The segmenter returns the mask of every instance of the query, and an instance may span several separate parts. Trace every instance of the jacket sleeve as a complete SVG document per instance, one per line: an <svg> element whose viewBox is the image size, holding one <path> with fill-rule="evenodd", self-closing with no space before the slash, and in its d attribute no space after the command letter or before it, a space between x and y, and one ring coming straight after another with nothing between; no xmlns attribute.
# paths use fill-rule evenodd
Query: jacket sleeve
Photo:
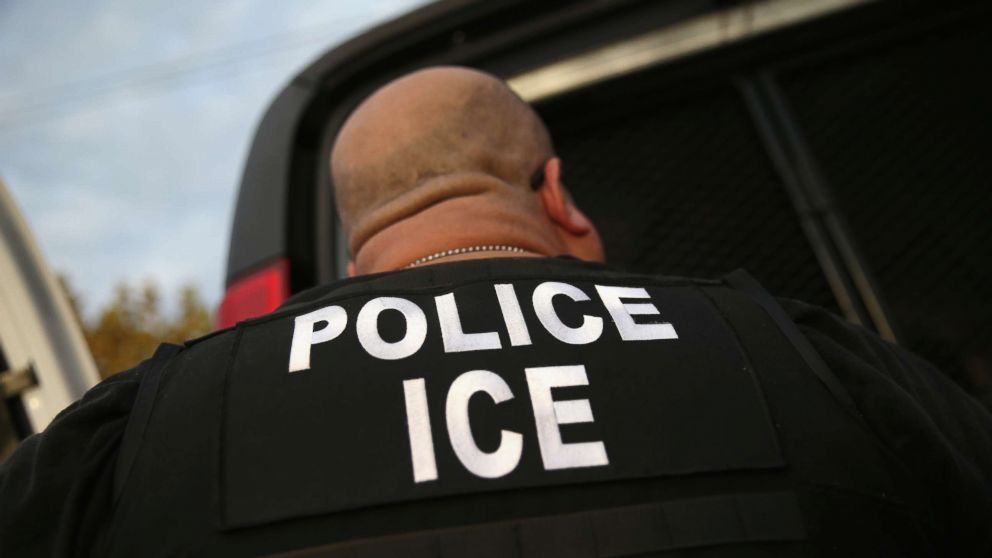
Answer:
<svg viewBox="0 0 992 558"><path fill-rule="evenodd" d="M140 381L141 366L111 377L88 391L83 398L63 410L43 432L28 437L0 467L0 556L63 556L83 551L84 541L91 540L110 511L112 503L113 470L117 452Z"/></svg>
<svg viewBox="0 0 992 558"><path fill-rule="evenodd" d="M933 505L932 513L948 526L948 540L955 541L963 547L960 555L969 555L973 548L982 548L975 555L992 550L992 532L987 528L992 522L992 413L979 402L924 359L820 308L796 301L780 300L783 307L849 392L865 423L915 477Z"/></svg>
<svg viewBox="0 0 992 558"><path fill-rule="evenodd" d="M835 372L840 375L857 400L862 402L862 412L871 412L863 408L873 398L887 393L912 405L929 419L943 438L980 471L987 481L992 481L992 414L976 399L967 393L929 362L902 348L887 342L865 329L857 327L822 309L796 301L783 300L782 305Z"/></svg>

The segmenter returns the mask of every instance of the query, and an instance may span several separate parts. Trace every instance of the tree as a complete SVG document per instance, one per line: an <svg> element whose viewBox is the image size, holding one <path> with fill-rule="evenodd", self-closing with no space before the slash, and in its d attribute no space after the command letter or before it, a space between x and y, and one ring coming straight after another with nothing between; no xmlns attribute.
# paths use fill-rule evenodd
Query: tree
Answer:
<svg viewBox="0 0 992 558"><path fill-rule="evenodd" d="M94 320L86 320L80 309L81 301L64 276L60 278L82 327L85 337L100 373L103 378L132 367L150 356L161 342L179 343L208 333L212 328L212 316L196 289L190 285L181 288L179 294L179 307L177 312L162 312L158 286L150 280L139 286L132 286L126 283L117 284L113 300L100 311Z"/></svg>

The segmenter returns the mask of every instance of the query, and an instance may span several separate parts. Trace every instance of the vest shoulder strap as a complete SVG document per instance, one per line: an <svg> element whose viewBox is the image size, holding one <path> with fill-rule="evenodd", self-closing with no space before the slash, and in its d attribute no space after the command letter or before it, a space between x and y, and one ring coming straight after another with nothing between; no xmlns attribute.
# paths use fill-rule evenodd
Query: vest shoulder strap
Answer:
<svg viewBox="0 0 992 558"><path fill-rule="evenodd" d="M114 473L113 484L113 502L118 501L132 467L149 421L164 369L169 360L184 349L180 346L163 342L156 350L153 356L140 364L141 374L141 381L122 440Z"/></svg>
<svg viewBox="0 0 992 558"><path fill-rule="evenodd" d="M743 270L739 269L727 275L724 279L728 285L746 294L768 314L788 341L792 344L809 368L825 386L847 410L859 415L853 400L841 382L830 369L816 350L794 322L789 317L773 296L764 289L755 279Z"/></svg>

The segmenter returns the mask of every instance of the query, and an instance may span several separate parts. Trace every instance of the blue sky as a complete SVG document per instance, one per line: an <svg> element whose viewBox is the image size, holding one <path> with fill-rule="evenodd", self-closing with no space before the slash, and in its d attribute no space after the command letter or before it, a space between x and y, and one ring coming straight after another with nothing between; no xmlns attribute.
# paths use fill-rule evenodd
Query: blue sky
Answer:
<svg viewBox="0 0 992 558"><path fill-rule="evenodd" d="M388 20L423 4L424 0L232 0L208 2L188 0L13 0L0 4L0 173L26 216L52 267L68 275L85 302L85 312L92 314L109 299L116 283L154 280L171 296L184 283L194 283L212 306L221 298L229 231L239 179L254 128L268 104L289 78L321 53L383 20Z"/></svg>

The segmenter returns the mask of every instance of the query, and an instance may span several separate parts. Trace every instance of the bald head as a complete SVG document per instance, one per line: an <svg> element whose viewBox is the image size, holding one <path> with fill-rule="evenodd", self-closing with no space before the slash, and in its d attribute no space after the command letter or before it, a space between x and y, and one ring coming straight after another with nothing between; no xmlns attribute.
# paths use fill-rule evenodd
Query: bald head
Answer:
<svg viewBox="0 0 992 558"><path fill-rule="evenodd" d="M387 84L367 99L353 112L340 131L332 151L331 166L338 208L353 254L372 236L393 224L433 205L455 197L483 194L521 200L520 193L528 192L532 177L554 154L549 134L535 112L501 81L487 74L464 68L440 67L418 71Z"/></svg>

